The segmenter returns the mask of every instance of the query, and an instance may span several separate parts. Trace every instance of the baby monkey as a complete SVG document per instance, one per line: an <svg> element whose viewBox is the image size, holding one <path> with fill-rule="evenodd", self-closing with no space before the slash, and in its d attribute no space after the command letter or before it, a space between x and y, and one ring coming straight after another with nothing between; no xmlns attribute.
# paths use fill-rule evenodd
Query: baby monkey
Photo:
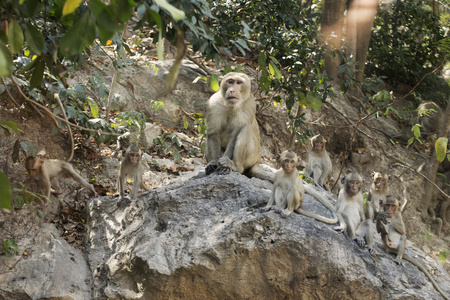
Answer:
<svg viewBox="0 0 450 300"><path fill-rule="evenodd" d="M330 219L305 210L301 208L304 199L305 189L296 167L300 164L300 159L294 152L287 150L282 153L281 154L276 162L282 166L275 174L275 180L272 192L269 201L266 206L262 211L268 211L273 208L280 212L282 217L285 218L295 211L301 214L314 218L319 221L330 224L335 224L338 220L334 212L332 205L320 197L314 195L319 201L333 213L334 219Z"/></svg>
<svg viewBox="0 0 450 300"><path fill-rule="evenodd" d="M141 187L148 192L150 190L143 182L142 176L146 168L146 164L142 159L142 153L140 149L135 145L130 145L126 150L123 158L120 164L120 168L119 172L118 183L117 183L120 196L122 200L124 197L124 181L128 178L133 178L134 181L130 196L131 199L135 199L137 195L140 186Z"/></svg>
<svg viewBox="0 0 450 300"><path fill-rule="evenodd" d="M28 188L33 181L37 181L39 186L44 189L44 195L50 198L50 193L61 194L61 190L59 182L59 179L65 176L70 176L72 177L83 186L87 188L96 196L98 196L92 184L90 184L77 173L74 170L71 164L65 161L54 159L49 159L43 158L43 155L37 155L36 157L28 156L25 161L25 167L29 176L25 184Z"/></svg>

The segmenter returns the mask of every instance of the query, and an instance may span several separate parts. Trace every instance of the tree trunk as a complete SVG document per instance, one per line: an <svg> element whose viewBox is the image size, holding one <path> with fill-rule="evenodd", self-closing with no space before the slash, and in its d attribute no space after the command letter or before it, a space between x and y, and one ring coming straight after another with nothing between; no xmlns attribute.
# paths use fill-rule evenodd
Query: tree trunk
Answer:
<svg viewBox="0 0 450 300"><path fill-rule="evenodd" d="M327 42L327 48L330 54L325 57L325 69L329 77L337 80L338 74L337 68L340 64L340 58L336 55L330 55L332 50L340 49L342 45L344 15L346 0L325 0L324 2L323 9L321 31L323 35L323 39Z"/></svg>
<svg viewBox="0 0 450 300"><path fill-rule="evenodd" d="M425 181L424 193L423 202L421 203L422 211L424 212L428 211L433 219L434 221L436 218L436 214L432 206L432 202L436 194L436 190L431 182ZM426 169L426 175L432 182L436 183L436 175L439 167L439 163L435 155L435 151L432 151L428 162L428 166ZM446 113L445 111L444 117L438 132L438 137L448 137L448 128L450 125L450 99L447 104ZM440 230L438 228L438 233ZM442 219L440 222L442 223Z"/></svg>

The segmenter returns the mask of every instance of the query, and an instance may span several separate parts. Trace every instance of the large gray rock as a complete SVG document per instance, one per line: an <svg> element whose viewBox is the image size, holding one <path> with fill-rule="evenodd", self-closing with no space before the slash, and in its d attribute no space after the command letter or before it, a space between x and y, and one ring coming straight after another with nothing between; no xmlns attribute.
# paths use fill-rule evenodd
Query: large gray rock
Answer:
<svg viewBox="0 0 450 300"><path fill-rule="evenodd" d="M28 251L29 257L22 258L18 256L3 260L0 269L0 299L51 299L80 300L91 299L91 273L81 252L68 244L60 235L53 224L49 224L43 223L40 233L35 237L34 242Z"/></svg>
<svg viewBox="0 0 450 300"><path fill-rule="evenodd" d="M376 248L381 254L371 257L366 249L360 249L355 242L336 232L330 226L301 215L295 214L284 220L276 212L261 213L259 208L265 205L270 194L271 184L257 179L253 179L234 173L226 176L211 176L178 183L146 193L130 204L117 202L117 198L109 197L95 199L88 205L88 256L94 283L94 299L442 299L424 275L414 266L406 262L401 267L394 264L393 257L383 253L378 239ZM439 276L436 280L449 293L449 277L443 268L433 261L427 261L427 268L432 267ZM304 204L304 208L330 216L323 206L307 194ZM417 256L412 251L408 250L408 255Z"/></svg>

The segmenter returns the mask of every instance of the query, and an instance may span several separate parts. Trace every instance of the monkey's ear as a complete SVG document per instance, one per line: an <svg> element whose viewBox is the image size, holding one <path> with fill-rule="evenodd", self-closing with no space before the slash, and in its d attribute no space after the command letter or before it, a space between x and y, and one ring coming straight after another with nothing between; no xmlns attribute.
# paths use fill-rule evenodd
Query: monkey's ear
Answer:
<svg viewBox="0 0 450 300"><path fill-rule="evenodd" d="M376 174L377 173L373 171L371 174L372 179L374 179L374 178Z"/></svg>
<svg viewBox="0 0 450 300"><path fill-rule="evenodd" d="M277 154L275 160L276 158L276 163L279 164L281 164L280 158L281 158L280 154Z"/></svg>
<svg viewBox="0 0 450 300"><path fill-rule="evenodd" d="M341 178L341 184L344 184L345 180L345 176Z"/></svg>
<svg viewBox="0 0 450 300"><path fill-rule="evenodd" d="M391 179L391 175L388 175L388 179L390 182Z"/></svg>

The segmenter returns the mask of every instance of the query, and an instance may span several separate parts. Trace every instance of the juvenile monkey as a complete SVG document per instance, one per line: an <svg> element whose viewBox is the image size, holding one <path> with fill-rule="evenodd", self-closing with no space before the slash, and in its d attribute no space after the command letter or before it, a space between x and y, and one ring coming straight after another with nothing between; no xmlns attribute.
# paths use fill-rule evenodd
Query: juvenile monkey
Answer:
<svg viewBox="0 0 450 300"><path fill-rule="evenodd" d="M376 218L381 209L386 198L386 196L390 194L389 188L389 184L390 176L386 175L382 175L381 173L377 172L372 172L372 183L368 195L364 212L366 219L370 220L375 221Z"/></svg>
<svg viewBox="0 0 450 300"><path fill-rule="evenodd" d="M364 220L362 190L363 181L362 177L357 173L349 173L340 180L343 185L339 193L339 194L335 209L340 225L334 228L336 231L345 231L349 237L355 240L360 247L363 247L367 245L369 251L373 256L376 252L373 247L374 223L370 220Z"/></svg>
<svg viewBox="0 0 450 300"><path fill-rule="evenodd" d="M430 134L437 133L441 124L443 116L442 110L440 108L436 103L429 101L431 102L424 102L417 108L418 114L419 119L423 129L426 134Z"/></svg>
<svg viewBox="0 0 450 300"><path fill-rule="evenodd" d="M335 214L334 209L330 203L320 197L316 198L333 213L334 218L330 219L305 210L301 208L304 199L305 191L303 183L297 171L297 167L300 162L300 158L293 152L289 150L285 150L276 161L282 166L275 174L275 180L273 189L269 201L266 206L262 211L268 211L273 208L281 211L281 215L284 219L294 211L307 216L312 217L319 221L330 224L335 224L338 220Z"/></svg>
<svg viewBox="0 0 450 300"><path fill-rule="evenodd" d="M326 141L320 134L315 136L311 140L311 145L312 149L308 152L308 169L307 171L310 176L313 176L314 181L320 186L323 187L327 184L331 176L332 167L332 163L330 158L325 148Z"/></svg>
<svg viewBox="0 0 450 300"><path fill-rule="evenodd" d="M399 201L394 196L388 195L383 205L383 210L385 210L378 215L376 221L376 229L381 234L381 238L384 250L388 253L392 253L396 255L394 261L401 266L403 258L419 268L428 278L436 289L444 298L448 300L449 298L439 287L434 279L422 265L418 261L404 253L406 246L406 230L399 207Z"/></svg>
<svg viewBox="0 0 450 300"><path fill-rule="evenodd" d="M126 150L123 158L120 164L120 167L118 179L118 184L117 182L120 198L123 199L124 197L124 181L128 178L134 178L133 187L130 196L131 200L136 198L140 186L147 191L150 190L143 182L142 176L146 168L146 166L142 158L142 153L140 149L135 145L130 145Z"/></svg>
<svg viewBox="0 0 450 300"><path fill-rule="evenodd" d="M264 170L258 165L260 146L260 138L259 127L255 117L256 111L256 105L252 91L252 80L245 74L241 73L231 72L226 75L221 82L219 91L212 95L209 101L206 116L207 125L206 148L206 161L207 159L206 174L208 175L214 172L221 174L225 174L231 171L242 173L246 172L251 176L273 181L273 174Z"/></svg>
<svg viewBox="0 0 450 300"><path fill-rule="evenodd" d="M50 193L61 194L61 189L59 183L60 178L68 175L72 177L83 186L87 188L96 196L97 195L92 184L90 184L77 173L74 170L70 163L60 160L43 158L43 155L37 155L36 157L28 156L25 161L25 167L29 176L25 184L28 187L33 181L37 181L39 186L44 189L44 195L50 198Z"/></svg>

